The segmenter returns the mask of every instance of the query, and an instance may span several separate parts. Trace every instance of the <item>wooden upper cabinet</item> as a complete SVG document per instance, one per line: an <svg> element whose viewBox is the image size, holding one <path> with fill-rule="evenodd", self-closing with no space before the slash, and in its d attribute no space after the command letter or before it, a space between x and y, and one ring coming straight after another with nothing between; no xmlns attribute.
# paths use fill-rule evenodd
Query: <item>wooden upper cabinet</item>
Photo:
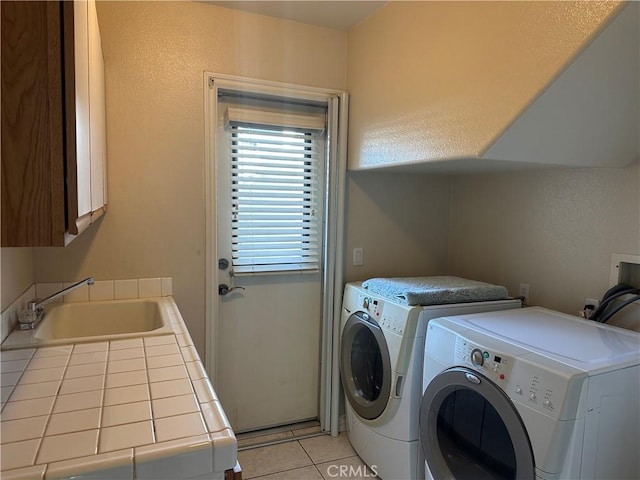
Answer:
<svg viewBox="0 0 640 480"><path fill-rule="evenodd" d="M95 2L35 2L1 2L1 84L2 222L2 246L65 246L106 210L106 154L104 68Z"/></svg>

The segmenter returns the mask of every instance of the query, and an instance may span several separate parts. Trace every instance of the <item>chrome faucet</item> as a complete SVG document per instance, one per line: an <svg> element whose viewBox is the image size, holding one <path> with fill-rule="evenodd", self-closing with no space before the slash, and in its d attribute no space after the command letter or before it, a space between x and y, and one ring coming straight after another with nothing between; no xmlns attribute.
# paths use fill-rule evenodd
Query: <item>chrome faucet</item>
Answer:
<svg viewBox="0 0 640 480"><path fill-rule="evenodd" d="M28 302L26 308L20 312L19 321L19 328L22 330L35 329L44 316L44 305L45 305L74 290L84 285L94 285L94 277L89 277L53 294L41 300L39 299L34 299Z"/></svg>

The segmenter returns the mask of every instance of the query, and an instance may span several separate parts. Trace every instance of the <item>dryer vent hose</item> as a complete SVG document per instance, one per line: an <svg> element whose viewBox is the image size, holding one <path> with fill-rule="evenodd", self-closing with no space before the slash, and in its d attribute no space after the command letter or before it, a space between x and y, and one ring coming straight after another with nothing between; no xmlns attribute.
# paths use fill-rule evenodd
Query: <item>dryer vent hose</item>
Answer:
<svg viewBox="0 0 640 480"><path fill-rule="evenodd" d="M589 318L600 323L605 323L613 316L625 307L636 301L640 300L640 289L626 284L618 284L605 292L598 307ZM614 306L612 301L627 295L631 295L633 296Z"/></svg>

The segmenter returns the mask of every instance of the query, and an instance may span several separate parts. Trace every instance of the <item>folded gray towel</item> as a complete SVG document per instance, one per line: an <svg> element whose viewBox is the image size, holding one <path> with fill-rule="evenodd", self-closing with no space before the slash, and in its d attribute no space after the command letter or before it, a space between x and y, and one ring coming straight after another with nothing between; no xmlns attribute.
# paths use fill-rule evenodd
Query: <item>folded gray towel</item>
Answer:
<svg viewBox="0 0 640 480"><path fill-rule="evenodd" d="M363 282L363 287L371 292L407 305L435 305L508 299L508 290L502 286L451 276L433 276L431 277L380 278L373 278Z"/></svg>

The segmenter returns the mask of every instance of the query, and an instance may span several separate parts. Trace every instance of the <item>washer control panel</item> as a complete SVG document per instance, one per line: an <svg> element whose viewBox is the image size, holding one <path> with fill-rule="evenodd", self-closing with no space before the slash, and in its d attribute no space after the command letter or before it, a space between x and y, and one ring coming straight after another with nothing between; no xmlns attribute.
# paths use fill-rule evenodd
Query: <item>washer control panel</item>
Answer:
<svg viewBox="0 0 640 480"><path fill-rule="evenodd" d="M384 330L402 336L404 335L407 323L407 310L392 303L386 303L381 299L368 296L364 294L359 294L358 304L361 309L369 314L380 326Z"/></svg>
<svg viewBox="0 0 640 480"><path fill-rule="evenodd" d="M384 329L392 333L400 335L404 335L407 320L406 313L404 316L402 313L398 314L391 309L385 311L384 315L382 317L379 321L380 326Z"/></svg>
<svg viewBox="0 0 640 480"><path fill-rule="evenodd" d="M371 317L377 321L379 321L383 311L384 303L382 300L373 298L364 294L360 293L358 297L358 304L359 308L368 313Z"/></svg>

